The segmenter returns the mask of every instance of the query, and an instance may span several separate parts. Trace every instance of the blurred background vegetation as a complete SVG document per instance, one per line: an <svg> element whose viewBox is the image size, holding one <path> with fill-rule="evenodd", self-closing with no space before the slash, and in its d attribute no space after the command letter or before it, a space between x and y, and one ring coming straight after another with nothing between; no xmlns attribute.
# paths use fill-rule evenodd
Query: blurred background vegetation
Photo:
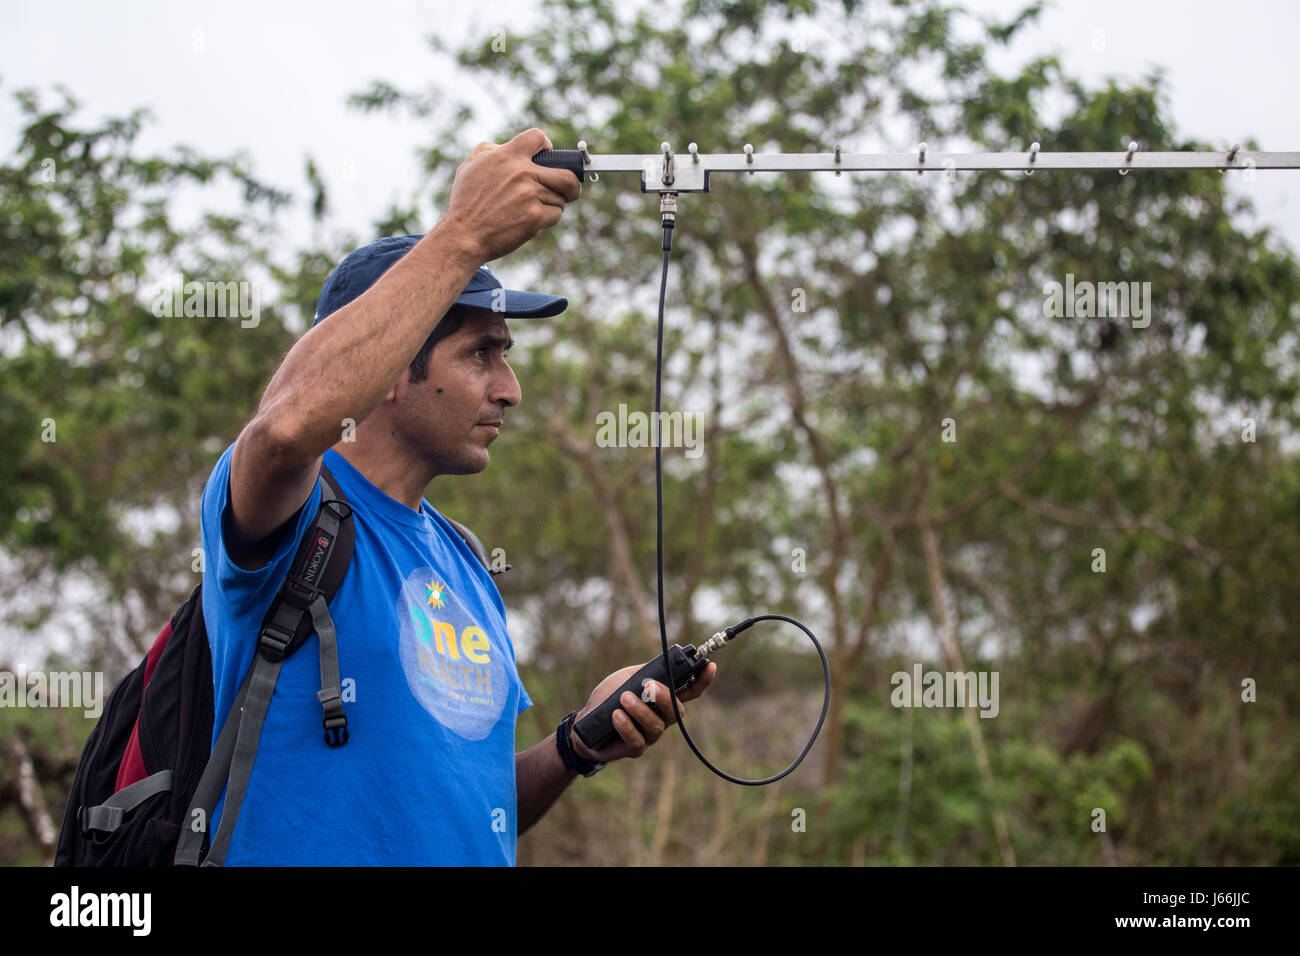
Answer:
<svg viewBox="0 0 1300 956"><path fill-rule="evenodd" d="M834 674L832 711L803 768L772 788L739 788L711 776L677 740L576 785L520 845L520 864L1300 864L1296 731L1300 486L1297 428L1300 275L1294 255L1212 171L1016 173L718 176L708 196L684 195L669 280L664 407L703 415L704 455L665 450L665 556L669 640L695 642L745 615L773 611L802 618L825 642ZM129 670L195 583L199 495L213 464L251 414L276 365L310 319L321 282L342 254L383 234L427 231L415 208L384 211L369 232L286 249L276 227L287 203L304 202L328 225L331 205L309 157L302 196L264 185L242 158L138 154L144 112L88 127L70 93L18 92L26 123L0 161L0 604L10 632L67 633L41 667L105 671L108 688ZM1138 83L1085 89L1048 56L1001 76L987 62L1038 10L961 35L973 17L946 3L689 0L659 20L623 15L606 0L555 0L539 32L433 54L523 95L523 109L500 115L498 143L537 125L561 148L584 138L596 153L643 153L697 141L702 151L908 150L921 140L937 150L1113 150L1132 137L1149 150L1222 149L1171 129L1158 70ZM534 706L519 722L520 748L549 733L605 673L656 652L653 451L595 445L600 410L651 408L659 247L656 206L626 175L591 182L558 227L494 267L509 280L526 273L572 302L562 320L515 330L523 400L484 474L432 483L429 501L505 551L514 570L499 579ZM759 626L723 658L716 690L692 705L689 726L708 756L732 773L759 777L784 767L813 728L822 696L818 661L797 633ZM0 862L47 862L81 745L94 723L77 710L0 708ZM428 124L427 190L443 208L454 168L470 150L454 82L412 91L377 82L354 96L357 109L410 114ZM150 291L172 273L218 281L259 279L261 320L155 318ZM925 669L999 672L1000 713L891 707L891 673ZM1110 319L1044 318L1044 284L1081 280L1150 282L1150 327ZM243 209L179 228L172 204L178 189L224 190L235 184ZM57 442L41 441L44 419L57 421Z"/></svg>

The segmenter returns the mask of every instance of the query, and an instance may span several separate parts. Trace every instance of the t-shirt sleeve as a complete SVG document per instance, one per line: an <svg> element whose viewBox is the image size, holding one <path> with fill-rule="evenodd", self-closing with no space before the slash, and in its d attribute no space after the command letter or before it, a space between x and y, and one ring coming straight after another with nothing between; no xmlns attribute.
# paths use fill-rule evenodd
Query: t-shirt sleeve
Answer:
<svg viewBox="0 0 1300 956"><path fill-rule="evenodd" d="M283 580L303 535L319 510L322 485L318 479L308 499L293 519L290 531L283 535L271 560L261 568L251 571L238 567L230 557L224 532L229 502L229 480L234 445L232 444L218 461L204 489L201 510L202 547L205 561L204 589L213 588L223 606L223 618L239 618L256 610L260 618Z"/></svg>

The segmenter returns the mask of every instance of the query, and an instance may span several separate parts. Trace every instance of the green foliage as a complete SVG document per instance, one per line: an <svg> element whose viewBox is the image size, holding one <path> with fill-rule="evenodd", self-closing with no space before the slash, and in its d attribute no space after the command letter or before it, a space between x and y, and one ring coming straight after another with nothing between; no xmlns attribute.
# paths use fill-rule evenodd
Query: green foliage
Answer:
<svg viewBox="0 0 1300 956"><path fill-rule="evenodd" d="M1001 862L992 819L1000 812L1022 863L1207 862L1228 852L1185 857L1163 793L1184 787L1171 742L1157 727L1219 715L1193 752L1232 755L1230 773L1200 762L1193 778L1265 799L1275 782L1251 780L1243 728L1227 737L1225 713L1277 740L1281 718L1236 700L1232 680L1287 659L1296 528L1296 264L1268 231L1242 228L1250 209L1214 171L1138 176L1054 172L1030 178L991 173L958 177L716 177L710 196L683 195L670 286L669 335L704 342L701 408L724 408L703 467L669 475L665 496L669 610L708 581L736 613L796 607L830 643L845 674L823 753L823 783L810 794L827 811L820 837L780 842L794 862ZM662 139L712 150L823 150L835 142L992 149L1110 150L1132 138L1148 149L1212 149L1180 138L1166 120L1160 71L1136 85L1085 89L1045 55L1008 77L990 72L982 43L958 40L959 10L930 2L879 7L689 3L678 21L619 16L610 3L555 3L534 36L513 39L508 56L485 44L460 52L458 66L513 83L524 106L500 125L499 141L536 124L559 146L583 139L598 153L647 153ZM576 315L541 335L550 351L576 346L586 363L527 366L524 414L536 429L560 419L576 425L627 396L616 375L646 400L653 312L624 317L630 293L653 282L651 205L612 175L586 188L562 226L520 253L568 283ZM1020 675L1006 689L1005 714L983 730L993 773L981 777L961 715L862 709L886 680L889 642L931 614L929 579L916 531L924 520L938 526L946 583L963 645L999 648L989 667ZM1123 321L1046 319L1043 286L1070 273L1082 280L1150 282L1153 319L1144 329ZM599 474L621 491L616 508L648 569L650 474L611 450L598 459ZM898 805L900 734L911 726L916 767L905 826ZM1185 830L1218 820L1217 799L1203 786L1179 820ZM1039 12L1035 4L1006 24L987 23L987 42L1006 43ZM736 655L722 667L757 693L765 673ZM666 408L695 392L669 373ZM1244 417L1269 424L1252 443L1240 441ZM790 548L808 550L809 574L791 573ZM1111 819L1105 839L1089 827L1095 806ZM591 471L557 453L556 473ZM547 582L582 573L547 563ZM943 420L954 420L957 442L939 440ZM790 308L794 289L810 299L806 314ZM445 196L450 166L430 165ZM1106 549L1107 571L1093 571L1094 548ZM501 489L517 474L502 454ZM891 109L910 127L900 136Z"/></svg>
<svg viewBox="0 0 1300 956"><path fill-rule="evenodd" d="M1300 861L1293 732L1300 468L1296 452L1300 278L1293 251L1250 223L1251 204L1216 171L1051 171L1034 174L715 176L710 195L683 195L669 280L664 407L703 415L704 454L665 450L664 538L669 640L694 641L745 615L777 610L804 619L824 640L835 671L835 701L818 748L795 776L761 792L716 782L674 741L576 788L521 843L522 862L1026 864L1274 864ZM278 193L254 184L239 162L129 157L139 117L78 131L69 107L44 114L29 94L29 127L0 174L0 330L4 335L0 543L34 568L85 566L151 611L121 629L139 639L183 593L194 524L141 545L122 530L119 509L166 504L193 522L199 488L312 309L323 278L355 236L273 262L267 251ZM1169 121L1162 73L1086 89L1047 54L1004 76L987 65L988 45L1008 45L1040 12L1038 3L966 40L968 14L944 3L688 2L668 15L625 14L608 0L551 0L535 33L449 52L455 72L519 92L519 112L499 117L497 142L537 125L561 148L584 138L595 153L642 153L698 141L702 152L908 149L924 139L936 150L1114 150L1130 138L1153 150L1222 148L1184 139ZM561 223L496 269L509 281L526 267L572 304L561 320L513 326L523 399L482 475L434 481L427 496L515 566L500 582L534 708L520 723L520 747L548 733L608 671L656 653L653 451L595 445L600 411L651 408L659 237L653 199L614 174L586 186ZM780 628L756 628L722 660L718 688L691 707L691 729L709 756L735 774L774 773L798 751L821 706L816 659ZM161 272L242 278L261 267L271 283L261 326L154 319L140 291ZM471 110L445 88L403 92L381 81L351 99L358 108L409 112L428 123L427 192L445 204ZM996 670L1002 675L999 717L889 706L890 673L923 659L941 670ZM1150 283L1151 319L1047 317L1044 285L1078 281ZM167 203L175 186L211 184L224 175L244 186L244 207L182 230ZM414 209L377 214L378 233L422 231ZM305 172L315 219L329 222L325 189L309 160ZM39 441L44 417L57 418L60 442ZM54 157L60 179L39 182L42 159ZM1244 678L1258 681L1258 701L1241 700Z"/></svg>
<svg viewBox="0 0 1300 956"><path fill-rule="evenodd" d="M172 157L136 157L132 147L147 116L143 111L87 129L76 126L74 99L48 109L32 91L15 95L26 119L17 145L0 170L0 337L3 343L0 411L0 544L21 556L26 568L90 569L111 595L137 588L150 595L178 586L155 559L160 545L175 564L177 538L141 542L131 530L130 515L155 508L189 517L194 478L249 411L277 353L291 342L275 314L263 315L259 331L251 336L237 318L160 317L151 306L172 274L216 282L259 281L261 215L279 208L288 197L253 179L240 159L209 161L182 147ZM241 189L244 206L238 217L207 212L185 227L172 221L171 200L184 189L212 189L223 178Z"/></svg>

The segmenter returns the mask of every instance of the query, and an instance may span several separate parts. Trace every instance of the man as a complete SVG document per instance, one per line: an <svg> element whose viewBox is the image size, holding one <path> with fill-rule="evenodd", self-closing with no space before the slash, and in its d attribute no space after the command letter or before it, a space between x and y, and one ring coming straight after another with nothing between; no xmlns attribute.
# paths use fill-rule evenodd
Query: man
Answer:
<svg viewBox="0 0 1300 956"><path fill-rule="evenodd" d="M322 288L315 323L282 361L255 414L217 464L204 492L202 523L206 562L203 598L213 657L216 714L226 714L253 656L259 625L321 500L320 466L327 465L356 513L356 547L346 576L332 602L350 738L343 747L326 747L320 728L318 644L315 636L283 665L262 732L254 767L227 855L226 865L514 865L517 835L536 821L576 776L614 759L640 756L674 718L665 686L651 687L658 709L628 693L614 719L620 740L593 753L571 732L572 716L551 736L520 753L514 753L515 718L532 703L518 678L502 602L489 575L449 523L421 495L436 475L477 473L488 466L489 448L522 393L504 354L510 343L505 317L552 317L568 306L565 298L503 289L482 263L504 256L555 223L582 189L570 171L536 166L530 156L552 145L542 132L530 128L503 146L481 143L457 170L447 213L427 235L387 238L346 256ZM602 680L578 717L598 705L637 669L635 664ZM712 664L680 698L692 699L708 687L716 669ZM224 803L218 803L208 829L216 833Z"/></svg>

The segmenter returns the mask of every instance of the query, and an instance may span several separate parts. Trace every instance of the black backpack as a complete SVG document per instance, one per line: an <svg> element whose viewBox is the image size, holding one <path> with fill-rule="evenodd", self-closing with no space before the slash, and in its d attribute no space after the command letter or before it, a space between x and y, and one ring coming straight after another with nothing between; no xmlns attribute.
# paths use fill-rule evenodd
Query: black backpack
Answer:
<svg viewBox="0 0 1300 956"><path fill-rule="evenodd" d="M327 468L322 467L322 497L316 520L302 538L292 564L263 621L256 654L214 747L211 743L214 724L213 676L210 647L203 617L200 583L161 631L142 663L115 687L81 754L56 848L54 866L223 866L254 762L261 729L282 663L316 631L320 644L324 745L340 748L348 742L347 719L342 705L335 629L327 607L348 569L356 537L352 509ZM470 530L448 518L490 574L506 569L491 570L484 548ZM218 833L209 839L207 821L227 782L229 787Z"/></svg>

